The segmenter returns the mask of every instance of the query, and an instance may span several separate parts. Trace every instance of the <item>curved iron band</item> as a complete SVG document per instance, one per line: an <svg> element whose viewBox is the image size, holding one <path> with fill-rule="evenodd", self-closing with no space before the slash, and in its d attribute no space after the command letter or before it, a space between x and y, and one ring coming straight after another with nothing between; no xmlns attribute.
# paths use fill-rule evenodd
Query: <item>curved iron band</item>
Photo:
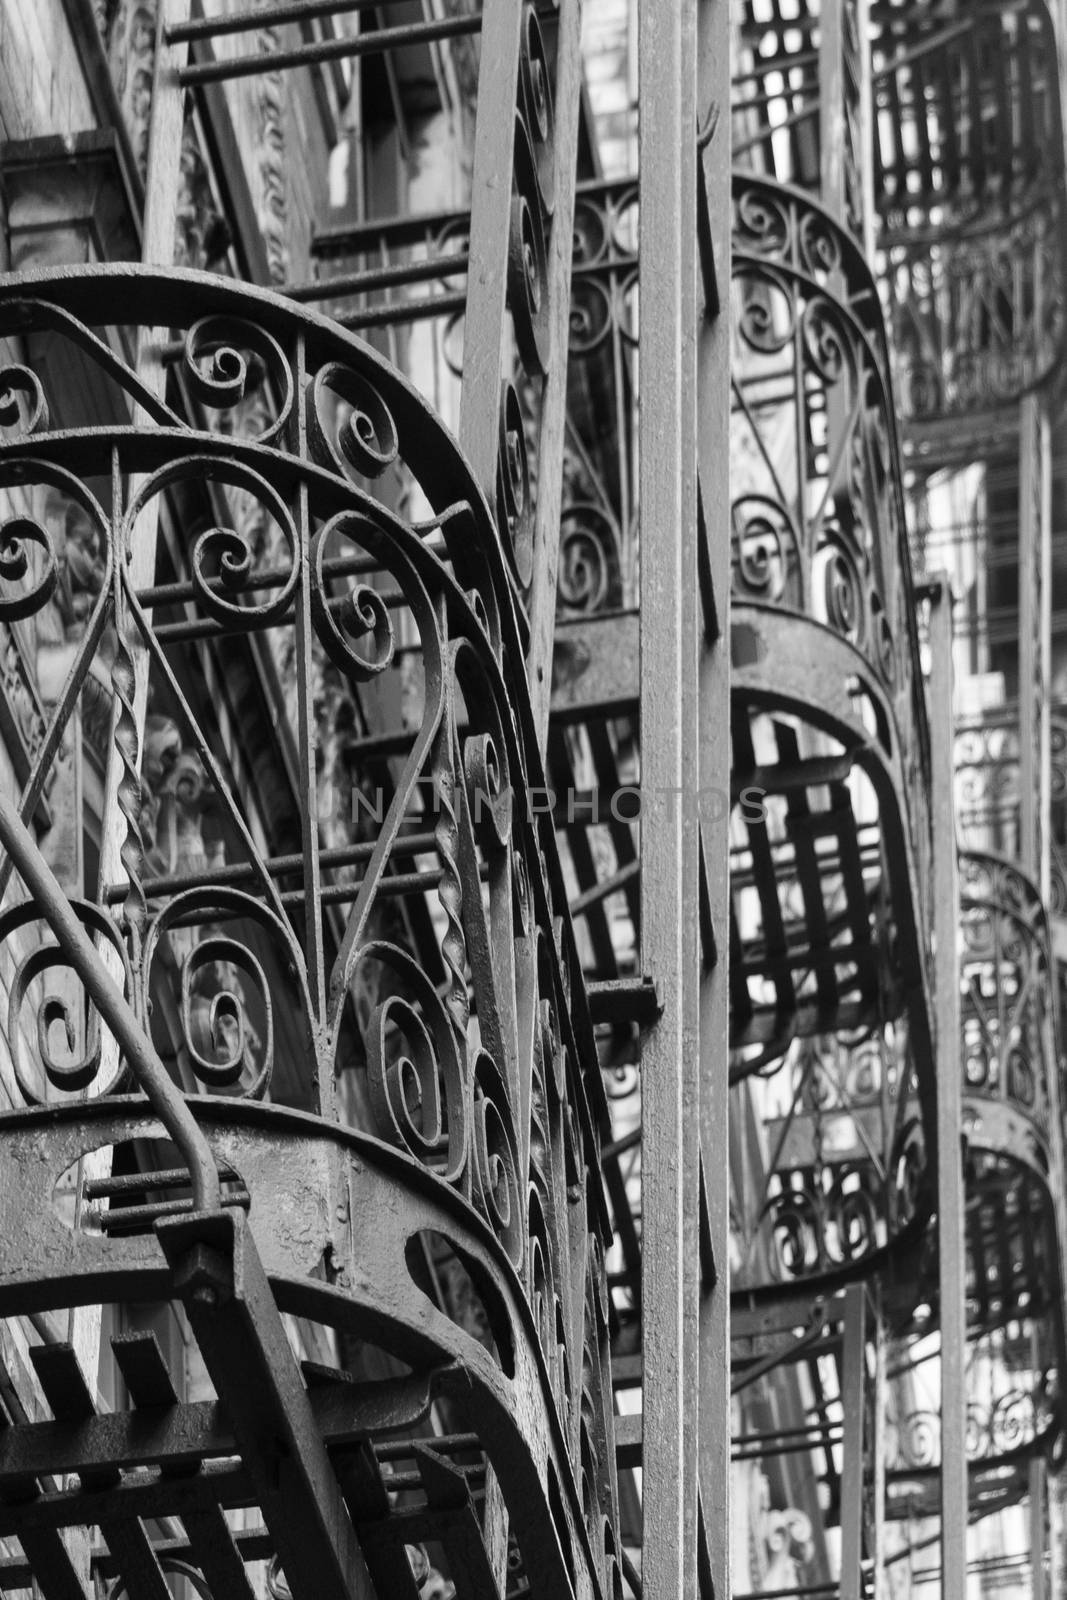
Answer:
<svg viewBox="0 0 1067 1600"><path fill-rule="evenodd" d="M462 1410L468 1429L477 1434L502 1487L534 1596L599 1596L600 1559L591 1548L543 1351L523 1288L498 1240L470 1205L413 1160L366 1134L326 1124L312 1115L254 1103L189 1097L219 1166L234 1170L252 1197L248 1223L279 1309L376 1342L426 1376L432 1393L446 1396ZM126 1097L10 1114L0 1118L5 1157L0 1173L0 1317L106 1301L126 1302L166 1299L172 1292L172 1270L153 1234L122 1238L74 1231L59 1218L54 1203L56 1181L84 1153L122 1140L164 1138L165 1130L149 1106ZM499 1357L449 1320L416 1285L404 1259L409 1242L425 1230L444 1236L470 1268L489 1315ZM565 1537L586 1566L572 1587L561 1550ZM549 1467L559 1494L549 1495ZM566 1527L556 1527L561 1507Z"/></svg>
<svg viewBox="0 0 1067 1600"><path fill-rule="evenodd" d="M817 195L797 185L762 176L743 168L733 168L731 181L732 199L737 204L749 193L763 194L778 207L784 202L816 217L827 234L833 236L840 254L840 268L848 295L846 300L840 301L840 287L833 291L808 273L797 272L806 277L815 291L839 300L840 304L879 346L879 357L885 359L884 372L889 373L888 352L884 321L877 296L877 280L857 238L824 206ZM751 248L733 253L732 263L749 259L754 263L776 262L783 266L790 265L786 259Z"/></svg>
<svg viewBox="0 0 1067 1600"><path fill-rule="evenodd" d="M844 638L811 619L770 606L734 605L730 619L735 651L731 691L733 715L748 715L749 709L792 714L841 742L870 781L878 802L893 905L897 919L899 976L916 1063L924 1143L929 1154L926 1175L937 1171L936 1048L933 1005L928 985L925 940L918 914L920 900L904 776L893 710L864 657ZM885 1245L840 1268L787 1283L776 1281L739 1292L745 1304L810 1298L812 1292L828 1293L849 1282L885 1275L907 1281L933 1211L933 1196L927 1175L915 1213ZM880 734L876 740L857 714L848 691L849 682L859 682L877 716ZM748 634L747 644L758 641L758 660L739 665L736 644L741 629ZM807 664L803 674L796 669L800 661Z"/></svg>

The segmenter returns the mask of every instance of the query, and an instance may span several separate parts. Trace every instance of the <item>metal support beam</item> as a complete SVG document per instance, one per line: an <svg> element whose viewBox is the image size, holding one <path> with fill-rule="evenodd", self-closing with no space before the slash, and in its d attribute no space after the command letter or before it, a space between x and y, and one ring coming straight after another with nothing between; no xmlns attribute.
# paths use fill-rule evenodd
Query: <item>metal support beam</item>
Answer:
<svg viewBox="0 0 1067 1600"><path fill-rule="evenodd" d="M966 1543L968 1499L966 1440L967 1398L965 1367L965 1270L964 1187L961 1144L962 1110L959 967L957 941L959 888L954 808L954 756L952 690L952 596L946 580L932 594L930 619L931 687L932 810L936 955L937 1093L937 1209L941 1351L941 1486L942 1600L964 1600L966 1587Z"/></svg>
<svg viewBox="0 0 1067 1600"><path fill-rule="evenodd" d="M1051 581L1051 458L1048 419L1039 395L1029 394L1021 402L1019 437L1019 704L1020 732L1020 838L1021 866L1037 883L1042 899L1047 903L1050 884L1049 820L1051 796L1050 767Z"/></svg>
<svg viewBox="0 0 1067 1600"><path fill-rule="evenodd" d="M841 1393L843 1417L841 1495L841 1577L840 1600L861 1600L864 1592L862 1566L864 1463L864 1416L866 1381L867 1292L864 1284L849 1285L845 1293Z"/></svg>
<svg viewBox="0 0 1067 1600"><path fill-rule="evenodd" d="M548 367L542 388L534 542L534 565L529 594L530 641L526 655L536 739L543 759L546 749L550 711L563 482L564 439L566 425L576 169L583 72L581 49L581 0L560 0L556 52L555 137L553 147L555 206L547 242L549 295Z"/></svg>
<svg viewBox="0 0 1067 1600"><path fill-rule="evenodd" d="M643 561L641 606L642 852L641 962L662 997L663 1013L646 1035L642 1057L642 1303L656 1309L643 1326L643 1591L656 1597L692 1594L695 1493L687 1451L695 1376L688 1359L689 1326L685 1312L690 1228L684 1153L690 1148L686 1120L695 1041L688 1035L684 984L688 885L684 873L683 786L693 730L682 726L690 665L679 624L685 594L686 540L692 538L685 484L692 483L694 236L684 225L679 153L685 150L692 99L685 72L692 69L694 1L638 8L639 71L642 107L640 130L640 343L656 357L642 363L639 450Z"/></svg>
<svg viewBox="0 0 1067 1600"><path fill-rule="evenodd" d="M698 593L693 667L697 702L696 896L692 896L686 918L691 929L699 924L694 981L698 983L699 1073L698 1314L699 1388L697 1462L704 1566L697 1572L699 1600L727 1600L730 1593L731 1392L729 1086L729 808L716 800L726 789L731 766L729 608L731 576L730 464L730 319L731 229L730 8L728 0L700 0L697 8L695 172L687 181L696 191L700 273L697 288L696 448L700 491L692 532L688 579Z"/></svg>
<svg viewBox="0 0 1067 1600"><path fill-rule="evenodd" d="M844 159L847 133L844 100L844 19L841 11L848 0L821 0L819 11L820 38L819 55L819 88L820 196L822 203L839 224L844 225L846 217L845 174Z"/></svg>
<svg viewBox="0 0 1067 1600"><path fill-rule="evenodd" d="M1047 1594L1045 1556L1047 1546L1046 1531L1046 1467L1043 1457L1037 1457L1031 1461L1029 1470L1030 1520L1031 1600L1046 1600Z"/></svg>
<svg viewBox="0 0 1067 1600"><path fill-rule="evenodd" d="M243 1213L231 1211L161 1220L156 1234L174 1272L176 1293L181 1297L216 1391L222 1396L246 1467L295 1600L371 1600L373 1587L293 1353Z"/></svg>

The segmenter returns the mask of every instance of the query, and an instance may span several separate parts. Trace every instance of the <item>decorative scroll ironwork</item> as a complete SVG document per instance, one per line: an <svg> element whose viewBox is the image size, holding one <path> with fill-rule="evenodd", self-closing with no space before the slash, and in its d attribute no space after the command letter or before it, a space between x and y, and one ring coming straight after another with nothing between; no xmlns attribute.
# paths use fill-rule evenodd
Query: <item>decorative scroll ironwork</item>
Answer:
<svg viewBox="0 0 1067 1600"><path fill-rule="evenodd" d="M580 616L632 602L636 577L636 384L637 182L631 179L579 183L575 198L568 378L569 400L559 554L559 604L561 616ZM319 232L314 249L325 270L320 280L295 292L298 298L323 300L342 325L358 330L387 329L394 338L413 322L428 322L444 363L458 379L462 373L462 337L469 255L469 213L457 210ZM528 366L503 393L497 515L523 585L529 578L536 404L528 379L537 372ZM517 131L517 167L527 179L537 176Z"/></svg>
<svg viewBox="0 0 1067 1600"><path fill-rule="evenodd" d="M1020 786L1019 728L1016 707L1009 705L991 712L958 719L956 738L956 815L961 846L969 852L990 852L1013 861L1019 858L1021 846L1020 809L1024 801ZM1063 915L1067 902L1067 719L1054 712L1050 718L1050 792L1049 843L1051 871L1049 913L1054 916ZM1034 803L1030 797L1025 797L1026 804Z"/></svg>
<svg viewBox="0 0 1067 1600"><path fill-rule="evenodd" d="M436 1313L429 1329L416 1281L375 1285L374 1241L344 1221L323 1225L320 1204L300 1223L292 1196L272 1210L262 1194L285 1173L248 1175L253 1225L278 1244L261 1246L282 1281L287 1251L307 1261L288 1292L322 1320L358 1327L356 1303L371 1297L367 1333L423 1360L460 1362L471 1395L491 1395L486 1451L499 1468L522 1561L538 1564L530 1528L554 1526L567 1568L588 1567L613 1592L615 1503L603 1266L606 1212L595 1184L603 1091L551 826L526 800L538 767L503 535L450 435L398 373L355 337L279 298L195 273L90 268L0 284L0 333L16 340L45 329L109 388L118 422L100 426L91 415L51 428L40 383L28 368L8 377L0 488L23 508L3 527L0 620L33 621L56 592L56 548L33 506L56 496L90 524L102 558L96 593L20 798L23 818L33 817L75 709L102 680L110 699L128 877L72 903L85 929L108 951L128 1001L147 1032L170 1031L198 1119L218 1142L262 1136L310 1153L317 1138L394 1209L412 1196L412 1223L387 1271L404 1275L420 1226L446 1238L488 1309L491 1351ZM394 760L383 767L374 833L325 850L315 816L303 814L297 852L278 852L248 800L211 684L220 663L233 678L255 649L290 650L301 667L284 737L298 757L300 794L312 793L318 733L310 682L316 662L339 674L354 705L408 684ZM48 987L64 951L39 937L34 903L11 897L0 918L15 1079L26 1108L7 1117L8 1145L44 1113L64 1126L49 1151L64 1167L98 1143L151 1135L145 1110L107 1098L129 1087L122 1058L104 1082L98 1020L87 1006L85 1039ZM216 842L209 854L162 850L167 772L187 803L210 808ZM159 504L168 536L156 584L136 589L127 568L145 507ZM56 1276L56 1304L96 1298L108 1266L96 1238ZM159 326L170 377L166 401L153 399L124 355L137 336ZM278 1123L274 1099L282 1027L311 1121ZM134 656L147 658L156 734L175 760L137 747ZM515 1503L520 1439L533 1428L542 1487L527 1507ZM45 1270L56 1216L42 1191L38 1264L27 1279ZM147 1222L132 1238L125 1269L148 1271ZM356 1113L354 1129L337 1123L337 1095ZM296 1241L325 1228L313 1260ZM423 906L419 944L403 914Z"/></svg>
<svg viewBox="0 0 1067 1600"><path fill-rule="evenodd" d="M733 1282L740 1289L807 1278L827 1278L876 1256L921 1218L926 1153L923 1121L918 1102L915 1062L910 1059L904 1027L887 1025L880 1034L864 1030L803 1040L791 1048L783 1065L744 1081L736 1093L745 1096L744 1120L760 1130L753 1138L753 1162L756 1142L767 1152L735 1200Z"/></svg>
<svg viewBox="0 0 1067 1600"><path fill-rule="evenodd" d="M1017 1458L1049 1450L1062 1427L1061 1352L1050 1340L1051 1328L1023 1315L1008 1321L1003 1327L969 1342L967 1354L967 1456L971 1465L987 1465L1006 1457ZM893 1368L887 1423L887 1469L895 1476L935 1469L941 1464L937 1338L926 1338Z"/></svg>
<svg viewBox="0 0 1067 1600"><path fill-rule="evenodd" d="M568 436L561 533L558 603L560 616L583 616L635 603L637 572L636 518L637 240L638 186L633 179L580 185L576 196L568 380L569 403Z"/></svg>
<svg viewBox="0 0 1067 1600"><path fill-rule="evenodd" d="M855 647L893 706L909 776L921 777L925 720L895 413L888 378L888 352L872 274L852 239L811 200L740 174L735 177L733 261L737 352L733 388L733 587L735 602L767 605L815 618Z"/></svg>
<svg viewBox="0 0 1067 1600"><path fill-rule="evenodd" d="M993 856L963 855L960 862L962 951L961 964L964 1091L967 1103L991 1100L1023 1120L1036 1138L1035 1164L1046 1164L1050 1133L1050 1076L1056 1069L1052 992L1052 964L1046 915L1035 887L1013 864Z"/></svg>

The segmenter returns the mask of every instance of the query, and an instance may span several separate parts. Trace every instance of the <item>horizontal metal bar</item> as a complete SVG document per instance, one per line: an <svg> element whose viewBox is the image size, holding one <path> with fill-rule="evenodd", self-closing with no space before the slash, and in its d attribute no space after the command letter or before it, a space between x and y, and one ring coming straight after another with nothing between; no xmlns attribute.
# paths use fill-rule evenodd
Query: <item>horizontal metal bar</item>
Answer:
<svg viewBox="0 0 1067 1600"><path fill-rule="evenodd" d="M430 235L470 225L470 209L451 209L418 213L393 214L359 223L333 225L316 230L312 237L310 251L314 258L340 254L368 254L385 246L390 249L425 240ZM638 179L632 177L586 180L576 186L577 199L613 199L631 192L636 196ZM627 258L632 265L636 257Z"/></svg>
<svg viewBox="0 0 1067 1600"><path fill-rule="evenodd" d="M610 896L620 891L639 875L639 863L635 860L627 864L611 876L595 884L575 897L570 903L569 907L572 917L578 917Z"/></svg>
<svg viewBox="0 0 1067 1600"><path fill-rule="evenodd" d="M349 330L408 323L466 311L466 292L456 292L399 302L388 306L372 308L365 311L339 313L333 318L339 325Z"/></svg>
<svg viewBox="0 0 1067 1600"><path fill-rule="evenodd" d="M287 23L296 23L370 10L385 9L402 0L290 0L290 3L269 4L258 9L192 20L167 26L164 31L168 43L213 39L220 36L257 30Z"/></svg>
<svg viewBox="0 0 1067 1600"><path fill-rule="evenodd" d="M339 275L333 278L320 279L284 290L286 296L301 303L368 292L377 289L395 287L443 278L469 271L470 257L467 251L446 253L430 259Z"/></svg>
<svg viewBox="0 0 1067 1600"><path fill-rule="evenodd" d="M115 1236L151 1230L158 1219L193 1212L193 1203L190 1198L154 1204L149 1203L139 1206L125 1206L107 1210L98 1214L96 1220L103 1233ZM245 1210L250 1209L250 1197L246 1191L242 1193L223 1197L223 1204Z"/></svg>
<svg viewBox="0 0 1067 1600"><path fill-rule="evenodd" d="M251 863L234 863L221 866L213 866L208 872L144 879L142 886L147 899L176 894L191 888L216 887L239 884L257 877L261 868ZM322 870L358 864L370 859L377 844L376 839L350 846L321 852L319 859ZM422 831L398 837L392 846L391 853L392 858L402 858L437 849L437 842L433 832ZM276 878L303 871L306 864L303 855L287 855L267 859L262 865L270 876ZM119 903L128 891L128 885L114 884L107 887L106 896L108 904Z"/></svg>
<svg viewBox="0 0 1067 1600"><path fill-rule="evenodd" d="M426 241L429 235L460 226L469 226L470 210L443 210L435 212L395 214L359 224L338 225L318 230L311 240L311 254L315 258L337 254L368 254L381 249L384 241L389 249Z"/></svg>
<svg viewBox="0 0 1067 1600"><path fill-rule="evenodd" d="M180 70L177 76L182 87L191 87L333 61L386 53L394 49L476 33L482 28L481 14L396 26L346 38L315 42L286 51L269 52L227 60L197 63Z"/></svg>
<svg viewBox="0 0 1067 1600"><path fill-rule="evenodd" d="M594 1023L610 1023L633 1022L640 1024L652 1023L660 1014L663 1008L655 983L647 977L614 979L590 983L587 987L590 1016Z"/></svg>
<svg viewBox="0 0 1067 1600"><path fill-rule="evenodd" d="M232 1460L239 1455L238 1443L224 1404L214 1399L172 1406L102 1414L75 1424L47 1421L23 1424L0 1435L0 1484L17 1481L20 1475L63 1475L111 1469L130 1471L142 1468L170 1470ZM425 1416L430 1402L426 1378L388 1380L372 1383L340 1381L314 1385L306 1392L316 1425L328 1448L343 1448L357 1443L384 1427L413 1426ZM3 1508L0 1536L7 1536L16 1508ZM452 1449L481 1448L465 1434L454 1439ZM400 1441L410 1456L411 1442ZM390 1460L396 1455L390 1443Z"/></svg>
<svg viewBox="0 0 1067 1600"><path fill-rule="evenodd" d="M614 1418L614 1430L617 1467L622 1470L641 1466L643 1447L643 1414L639 1412L630 1414L616 1414Z"/></svg>
<svg viewBox="0 0 1067 1600"><path fill-rule="evenodd" d="M239 1553L246 1563L269 1560L274 1553L273 1540L265 1530L233 1529L232 1536ZM33 1576L29 1563L17 1557L0 1558L0 1591L5 1593L32 1588ZM192 1544L186 1538L169 1538L151 1542L151 1549L159 1561L183 1561L195 1564ZM120 1576L119 1562L112 1553L101 1544L90 1553L92 1573L106 1581Z"/></svg>
<svg viewBox="0 0 1067 1600"><path fill-rule="evenodd" d="M189 579L137 590L138 603L147 610L195 599L199 588ZM382 571L381 564L372 558L365 557L335 557L324 560L322 564L323 577L327 580L337 577L364 575ZM291 566L276 566L258 571L241 592L256 592L283 587L291 575ZM233 594L233 590L226 590L220 577L205 580L207 588L214 593Z"/></svg>
<svg viewBox="0 0 1067 1600"><path fill-rule="evenodd" d="M86 1179L83 1188L83 1195L86 1200L94 1200L117 1197L127 1193L140 1193L147 1189L159 1189L171 1187L188 1187L190 1180L188 1171L182 1167L163 1170L150 1170L133 1174ZM219 1167L220 1182L240 1181L231 1168Z"/></svg>

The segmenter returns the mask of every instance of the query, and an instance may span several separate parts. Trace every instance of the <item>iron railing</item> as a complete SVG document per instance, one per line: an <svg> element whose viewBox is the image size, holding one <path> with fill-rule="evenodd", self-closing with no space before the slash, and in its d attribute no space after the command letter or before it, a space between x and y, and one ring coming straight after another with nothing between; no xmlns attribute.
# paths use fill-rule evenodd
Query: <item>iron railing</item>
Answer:
<svg viewBox="0 0 1067 1600"><path fill-rule="evenodd" d="M76 527L93 558L82 625L19 801L31 825L81 715L103 701L105 783L116 781L124 872L69 895L70 913L97 946L146 1041L173 1060L186 1107L216 1160L226 1216L244 1211L278 1306L407 1362L424 1396L411 1413L382 1411L442 1542L482 1539L488 1554L456 1568L468 1576L512 1545L507 1580L540 1593L615 1591L617 1514L605 1278L606 1210L597 1179L604 1108L597 1056L550 823L528 801L540 774L517 617L515 528L505 491L494 516L450 433L394 368L353 335L284 299L205 275L118 266L35 275L0 283L0 332L28 353L6 371L0 485L15 514L4 526L0 620L33 633L71 575L61 529ZM72 976L70 941L42 903L19 892L32 863L23 847L0 864L8 899L0 924L15 1081L23 1106L2 1116L4 1232L0 1300L5 1314L176 1293L160 1229L192 1228L199 1214L129 1062ZM375 826L328 846L332 818L316 815L317 695L338 674L356 704L391 713L382 759L361 777ZM291 761L297 837L282 838L230 735L236 689L254 660L267 681L288 652L297 662L295 695L275 703L275 735ZM142 780L135 705L144 692L177 729L188 781L173 799L211 817L209 841L167 849L156 833L159 799ZM378 1576L422 1534L391 1503L370 1458L378 1512L349 1508ZM428 1408L436 1396L465 1438L461 1448L487 1485L477 1515L464 1482L434 1451ZM79 1213L64 1208L64 1174L136 1140L146 1167L126 1178L92 1168ZM127 570L147 508L156 505L163 529L157 581L137 588ZM170 369L165 399L144 385L129 352L149 344ZM189 1303L207 1317L213 1280L207 1264ZM167 1472L147 1514L167 1515ZM388 1593L406 1592L393 1564Z"/></svg>

